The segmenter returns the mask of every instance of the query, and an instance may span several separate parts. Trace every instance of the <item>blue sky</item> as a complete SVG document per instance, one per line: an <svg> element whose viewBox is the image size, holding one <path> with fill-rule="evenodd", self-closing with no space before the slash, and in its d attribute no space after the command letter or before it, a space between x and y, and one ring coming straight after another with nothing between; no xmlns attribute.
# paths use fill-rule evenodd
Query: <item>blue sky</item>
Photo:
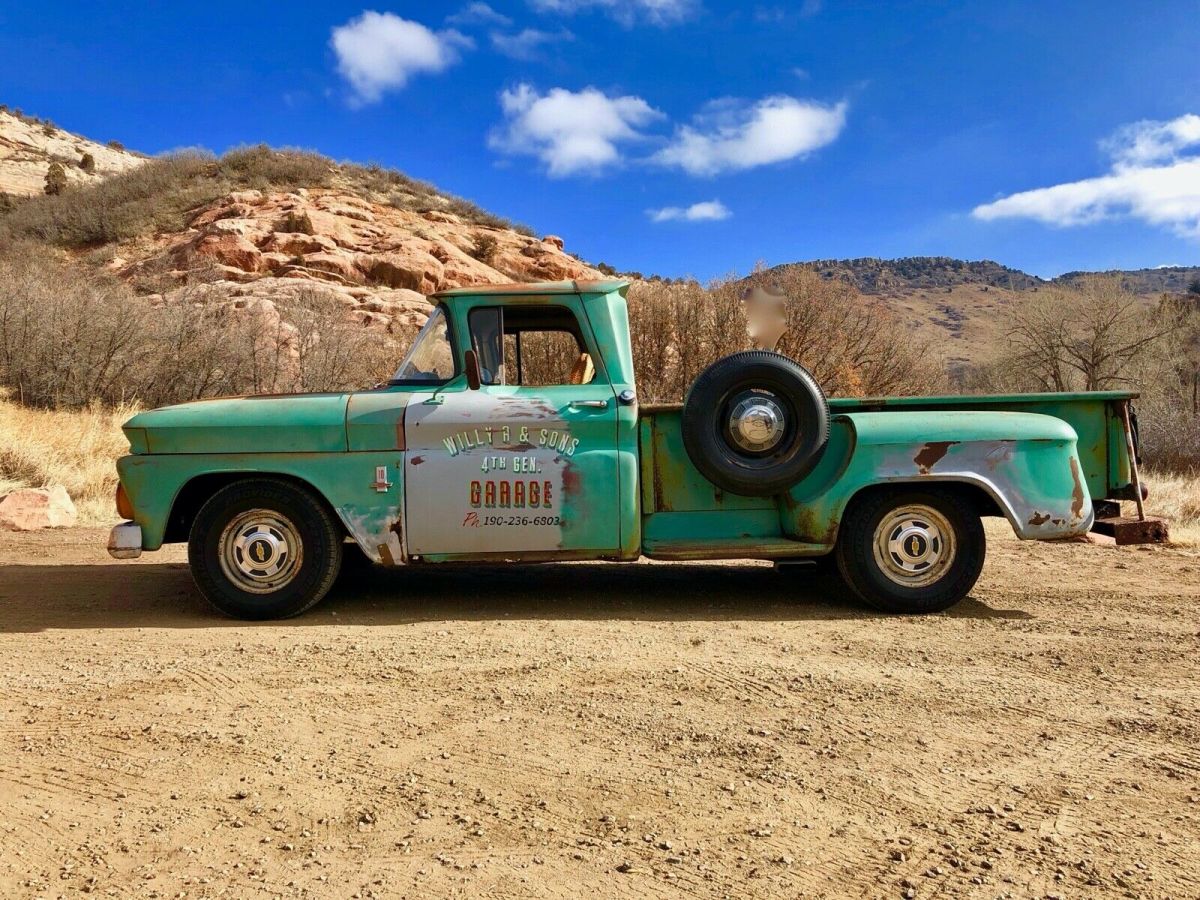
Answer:
<svg viewBox="0 0 1200 900"><path fill-rule="evenodd" d="M1195 2L867 2L721 3L716 0L518 0L477 3L67 3L0 5L0 100L77 132L154 153L185 146L225 147L257 142L314 148L336 158L386 163L567 241L568 250L622 269L706 278L755 265L825 257L936 255L993 259L1035 273L1200 263L1200 6Z"/></svg>

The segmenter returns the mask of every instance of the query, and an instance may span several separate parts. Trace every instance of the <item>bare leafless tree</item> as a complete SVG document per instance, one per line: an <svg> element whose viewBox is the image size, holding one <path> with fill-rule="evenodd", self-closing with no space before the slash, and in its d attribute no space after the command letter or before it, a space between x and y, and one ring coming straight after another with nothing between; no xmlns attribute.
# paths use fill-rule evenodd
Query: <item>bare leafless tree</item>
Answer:
<svg viewBox="0 0 1200 900"><path fill-rule="evenodd" d="M1082 280L1075 288L1040 291L1011 305L1007 329L1010 361L1046 390L1099 390L1129 385L1135 376L1136 363L1144 351L1180 327L1176 316L1152 313L1143 299L1123 289L1118 278L1096 277Z"/></svg>

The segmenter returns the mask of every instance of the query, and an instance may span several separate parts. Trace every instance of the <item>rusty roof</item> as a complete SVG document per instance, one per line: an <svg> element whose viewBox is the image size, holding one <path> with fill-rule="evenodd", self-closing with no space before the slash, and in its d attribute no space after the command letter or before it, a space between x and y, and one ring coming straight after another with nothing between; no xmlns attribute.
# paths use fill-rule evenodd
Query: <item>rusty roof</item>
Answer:
<svg viewBox="0 0 1200 900"><path fill-rule="evenodd" d="M623 279L581 279L550 282L517 283L505 284L483 284L442 290L430 295L430 299L449 299L460 297L483 295L542 295L592 293L607 293L626 288L630 283Z"/></svg>

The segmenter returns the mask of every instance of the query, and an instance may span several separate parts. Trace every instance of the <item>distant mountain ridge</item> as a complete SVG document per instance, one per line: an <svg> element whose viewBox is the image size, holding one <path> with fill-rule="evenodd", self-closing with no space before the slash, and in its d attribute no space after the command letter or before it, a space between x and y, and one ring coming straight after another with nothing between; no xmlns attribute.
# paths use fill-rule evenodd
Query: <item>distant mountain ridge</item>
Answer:
<svg viewBox="0 0 1200 900"><path fill-rule="evenodd" d="M1004 323L1013 303L1026 294L1057 287L1068 287L1089 276L1106 275L1120 278L1124 288L1152 304L1164 293L1200 292L1200 266L1183 266L1103 272L1069 272L1052 279L1044 279L990 260L968 261L947 257L911 257L896 259L865 258L817 260L784 264L768 271L779 271L797 267L808 268L823 278L845 280L867 298L886 306L914 336L942 349L952 366L988 359L1005 340Z"/></svg>
<svg viewBox="0 0 1200 900"><path fill-rule="evenodd" d="M1182 293L1200 278L1200 266L1181 266L1101 272L1069 272L1052 279L1044 279L990 260L969 261L948 257L919 256L894 259L871 258L811 260L775 267L783 269L793 266L808 268L825 278L839 278L854 284L862 293L870 295L906 294L915 291L927 291L968 286L994 288L1011 291L1025 291L1047 286L1068 286L1085 277L1100 274L1120 277L1126 289L1138 294Z"/></svg>

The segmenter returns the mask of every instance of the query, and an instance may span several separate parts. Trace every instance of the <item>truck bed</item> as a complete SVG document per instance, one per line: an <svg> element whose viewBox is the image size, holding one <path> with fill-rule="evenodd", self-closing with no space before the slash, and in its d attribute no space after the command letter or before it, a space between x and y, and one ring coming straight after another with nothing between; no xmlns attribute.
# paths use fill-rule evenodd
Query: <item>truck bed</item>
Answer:
<svg viewBox="0 0 1200 900"><path fill-rule="evenodd" d="M1029 414L1052 417L1068 424L1076 436L1081 482L1090 498L1132 499L1131 476L1121 417L1122 404L1139 396L1131 391L918 397L832 398L830 440L820 465L791 491L779 497L744 497L725 493L704 478L689 462L680 433L681 404L645 404L640 407L639 433L643 543L649 556L680 559L710 557L714 547L727 547L739 557L773 559L827 553L836 537L837 519L823 508L820 521L806 521L807 501L838 492L838 481L855 451L855 422L861 424L891 413L919 414L928 411L931 430L950 413L964 412ZM987 417L993 433L1005 417Z"/></svg>

